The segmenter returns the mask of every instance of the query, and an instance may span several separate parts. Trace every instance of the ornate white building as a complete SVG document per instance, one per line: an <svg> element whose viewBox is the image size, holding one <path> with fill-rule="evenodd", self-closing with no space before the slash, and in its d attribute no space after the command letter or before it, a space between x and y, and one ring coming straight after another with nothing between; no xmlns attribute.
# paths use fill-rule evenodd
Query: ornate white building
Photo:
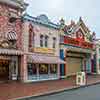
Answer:
<svg viewBox="0 0 100 100"><path fill-rule="evenodd" d="M46 15L41 15L36 17L28 16L30 15L25 15L23 18L23 42L24 50L25 62L24 67L25 81L35 81L50 80L59 79L60 77L60 64L63 63L64 63L64 61L60 59L59 54L59 38L60 40L59 33L59 26L51 22Z"/></svg>

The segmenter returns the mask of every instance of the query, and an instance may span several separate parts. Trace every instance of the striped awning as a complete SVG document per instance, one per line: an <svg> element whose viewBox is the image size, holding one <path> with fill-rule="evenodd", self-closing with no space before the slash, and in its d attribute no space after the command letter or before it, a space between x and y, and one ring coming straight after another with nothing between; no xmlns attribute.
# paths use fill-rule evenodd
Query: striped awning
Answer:
<svg viewBox="0 0 100 100"><path fill-rule="evenodd" d="M0 47L0 54L11 55L22 55L23 53L23 52L19 50L9 49L1 49Z"/></svg>
<svg viewBox="0 0 100 100"><path fill-rule="evenodd" d="M28 62L31 63L39 63L52 64L65 64L65 62L58 57L57 56L53 56L43 55L35 54L33 55L29 55L28 58Z"/></svg>
<svg viewBox="0 0 100 100"><path fill-rule="evenodd" d="M10 40L17 40L17 36L16 32L12 31L11 31L7 33L7 39Z"/></svg>

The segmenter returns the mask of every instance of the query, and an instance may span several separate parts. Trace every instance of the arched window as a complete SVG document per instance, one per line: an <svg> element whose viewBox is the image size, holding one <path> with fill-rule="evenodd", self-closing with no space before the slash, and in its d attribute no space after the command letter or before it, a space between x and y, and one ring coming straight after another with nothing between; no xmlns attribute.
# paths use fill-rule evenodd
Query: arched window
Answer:
<svg viewBox="0 0 100 100"><path fill-rule="evenodd" d="M40 47L43 47L43 43L44 37L43 35L40 35Z"/></svg>
<svg viewBox="0 0 100 100"><path fill-rule="evenodd" d="M32 24L30 24L29 27L29 47L34 47L34 38L35 34L34 33L34 29L32 28L34 28Z"/></svg>
<svg viewBox="0 0 100 100"><path fill-rule="evenodd" d="M45 47L48 47L48 38L49 38L46 34L45 39Z"/></svg>
<svg viewBox="0 0 100 100"><path fill-rule="evenodd" d="M53 48L56 48L56 39L57 38L53 37Z"/></svg>

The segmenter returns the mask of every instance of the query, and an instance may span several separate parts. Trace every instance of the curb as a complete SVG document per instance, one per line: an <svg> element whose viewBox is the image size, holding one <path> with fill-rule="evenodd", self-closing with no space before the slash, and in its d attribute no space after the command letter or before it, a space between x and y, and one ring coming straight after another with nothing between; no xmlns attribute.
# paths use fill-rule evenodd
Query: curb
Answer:
<svg viewBox="0 0 100 100"><path fill-rule="evenodd" d="M51 91L44 93L40 93L36 95L26 96L13 99L14 100L28 100L30 97L30 99L33 98L37 98L38 97L51 95L63 92L68 91L76 90L77 89L87 87L94 85L100 84L100 81L95 82L91 83L90 83L86 85L82 86L73 86L69 88L66 88L57 90Z"/></svg>

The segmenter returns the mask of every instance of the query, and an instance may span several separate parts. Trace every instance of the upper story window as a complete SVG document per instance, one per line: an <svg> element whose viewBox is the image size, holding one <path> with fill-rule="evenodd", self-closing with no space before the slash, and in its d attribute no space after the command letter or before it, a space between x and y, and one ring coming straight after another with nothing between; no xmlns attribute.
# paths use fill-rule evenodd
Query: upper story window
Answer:
<svg viewBox="0 0 100 100"><path fill-rule="evenodd" d="M40 47L43 47L44 36L42 35L40 35Z"/></svg>
<svg viewBox="0 0 100 100"><path fill-rule="evenodd" d="M46 34L45 39L45 47L48 47L48 36Z"/></svg>
<svg viewBox="0 0 100 100"><path fill-rule="evenodd" d="M33 47L34 45L34 34L35 36L33 29L33 27L30 23L29 28L29 47Z"/></svg>
<svg viewBox="0 0 100 100"><path fill-rule="evenodd" d="M57 38L53 37L53 48L56 48L56 39Z"/></svg>

